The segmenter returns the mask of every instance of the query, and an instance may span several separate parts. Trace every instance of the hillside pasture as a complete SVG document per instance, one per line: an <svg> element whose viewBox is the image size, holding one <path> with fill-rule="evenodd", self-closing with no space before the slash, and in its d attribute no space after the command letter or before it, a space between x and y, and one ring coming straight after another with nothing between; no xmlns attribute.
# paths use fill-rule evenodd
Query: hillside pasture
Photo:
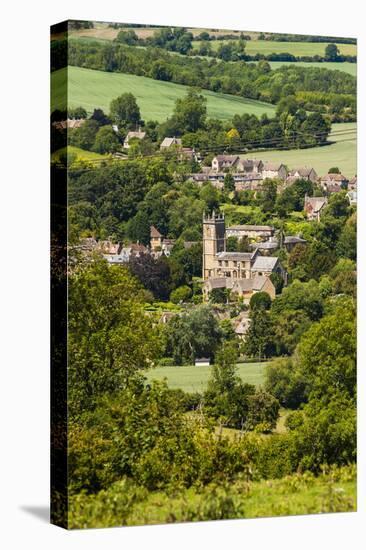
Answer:
<svg viewBox="0 0 366 550"><path fill-rule="evenodd" d="M314 55L324 56L325 50L327 43L315 42L282 42L262 40L251 40L246 42L246 46L245 50L248 55L253 55L260 54L265 55L285 53L289 53L297 57L306 56L316 56ZM342 55L357 55L357 46L354 44L337 44L338 49ZM211 46L214 51L218 50L221 44L227 43L228 41L223 40L219 41L210 41ZM199 41L194 41L192 46L196 49L205 42Z"/></svg>
<svg viewBox="0 0 366 550"><path fill-rule="evenodd" d="M181 389L189 393L206 391L205 390L212 371L212 366L165 366L163 367L157 367L147 372L146 376L149 382L153 380L162 380L166 377L168 386L173 389ZM259 363L239 363L237 366L237 373L243 382L259 386L263 384L264 380L264 372L267 363L263 362Z"/></svg>
<svg viewBox="0 0 366 550"><path fill-rule="evenodd" d="M328 172L329 167L337 166L345 176L352 178L357 172L357 127L356 123L340 123L332 125L332 131L329 136L329 140L335 142L330 145L306 149L282 150L276 150L252 153L241 155L244 158L260 158L265 162L280 162L288 166L290 169L304 166L313 167L320 176Z"/></svg>
<svg viewBox="0 0 366 550"><path fill-rule="evenodd" d="M188 90L187 86L155 80L145 77L119 73L113 73L93 70L77 67L68 67L68 103L70 108L83 106L90 115L95 108L102 108L107 114L111 100L126 92L134 93L140 108L143 120L155 120L162 122L172 114L176 100L184 96ZM275 106L270 104L245 98L203 90L202 93L207 99L208 116L213 118L230 119L236 114L248 113L260 116L264 113L271 117L275 112ZM65 81L65 75L66 69L61 69L52 73L52 89L56 90L51 105L52 111L60 107L63 100L64 94L57 92L60 83Z"/></svg>
<svg viewBox="0 0 366 550"><path fill-rule="evenodd" d="M269 63L272 69L275 70L284 66L299 66L309 68L317 68L331 70L338 70L346 73L356 77L357 75L357 64L348 62L289 62L278 61Z"/></svg>

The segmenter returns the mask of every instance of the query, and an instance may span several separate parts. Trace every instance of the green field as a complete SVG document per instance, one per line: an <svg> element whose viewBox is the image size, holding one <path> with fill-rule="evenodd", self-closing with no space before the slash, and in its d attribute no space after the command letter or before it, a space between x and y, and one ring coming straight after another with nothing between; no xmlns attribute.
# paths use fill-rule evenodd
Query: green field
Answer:
<svg viewBox="0 0 366 550"><path fill-rule="evenodd" d="M77 147L69 145L69 146L60 149L54 152L51 157L53 161L58 161L60 156L61 155L66 153L71 154L75 154L78 160L83 160L87 161L90 160L103 160L104 158L108 158L108 155L103 155L89 151L81 149Z"/></svg>
<svg viewBox="0 0 366 550"><path fill-rule="evenodd" d="M329 140L337 142L327 146L304 149L299 149L286 151L282 150L277 150L253 154L241 155L244 157L253 158L254 156L268 162L280 162L291 168L304 166L313 167L320 176L325 174L331 166L338 166L343 174L349 178L354 176L357 172L357 140L356 123L341 123L332 125L332 131L337 132L346 132L333 135L330 134Z"/></svg>
<svg viewBox="0 0 366 550"><path fill-rule="evenodd" d="M198 367L194 366L177 366L169 367L165 366L155 368L146 373L146 375L149 381L167 379L168 386L175 390L179 388L187 392L201 392L205 390L209 379L211 375L212 367L208 367L202 366ZM267 363L241 363L237 365L237 373L244 382L258 386L263 384L265 367Z"/></svg>
<svg viewBox="0 0 366 550"><path fill-rule="evenodd" d="M275 70L283 66L300 66L308 68L313 67L322 69L334 70L338 70L346 73L356 77L357 75L357 63L341 62L342 63L334 62L291 62L277 61L275 62L269 62L272 69Z"/></svg>
<svg viewBox="0 0 366 550"><path fill-rule="evenodd" d="M324 56L324 54L327 43L314 42L281 42L261 40L251 40L246 42L245 52L249 55L261 54L265 55L269 55L273 53L289 53L297 57L304 56L313 56L315 55ZM342 55L357 55L357 46L353 44L337 44L338 49ZM222 43L230 42L225 40L223 41L211 41L210 43L213 50L217 50ZM198 41L194 41L192 45L196 48L203 43L207 44L207 42Z"/></svg>
<svg viewBox="0 0 366 550"><path fill-rule="evenodd" d="M101 108L108 113L111 100L126 92L130 92L134 94L140 107L142 118L148 120L164 121L173 112L175 101L187 93L188 87L168 82L159 81L144 77L127 74L105 72L76 67L68 67L68 97L69 107L83 106L91 114L95 108ZM260 117L264 112L271 116L275 114L275 106L270 104L230 95L216 93L204 90L202 94L207 98L208 115L213 118L230 119L236 114L250 113ZM61 69L52 73L51 77L53 90L57 90L51 99L51 110L61 108L64 96L61 85L65 80L66 69ZM56 93L60 87L60 93Z"/></svg>

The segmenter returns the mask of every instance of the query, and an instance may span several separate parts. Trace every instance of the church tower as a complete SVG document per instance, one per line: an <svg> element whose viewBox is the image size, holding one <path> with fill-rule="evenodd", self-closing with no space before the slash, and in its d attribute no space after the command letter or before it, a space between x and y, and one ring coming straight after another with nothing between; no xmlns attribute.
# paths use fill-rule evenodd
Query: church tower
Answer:
<svg viewBox="0 0 366 550"><path fill-rule="evenodd" d="M202 276L205 281L209 278L214 277L217 266L216 254L220 252L226 251L225 226L225 221L224 214L216 214L214 210L211 215L206 216L204 212L203 217L203 259Z"/></svg>

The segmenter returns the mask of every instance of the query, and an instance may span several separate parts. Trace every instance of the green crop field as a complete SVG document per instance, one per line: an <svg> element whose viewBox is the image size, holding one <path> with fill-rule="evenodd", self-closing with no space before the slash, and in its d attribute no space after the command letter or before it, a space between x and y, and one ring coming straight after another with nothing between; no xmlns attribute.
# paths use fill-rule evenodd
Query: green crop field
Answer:
<svg viewBox="0 0 366 550"><path fill-rule="evenodd" d="M187 93L188 87L168 82L159 81L144 77L127 74L105 72L76 67L68 67L68 101L70 107L82 106L90 113L96 108L101 108L108 113L111 100L126 92L130 92L134 94L139 105L143 119L163 121L172 114L175 101ZM216 93L204 90L203 94L207 99L208 115L213 118L230 119L236 114L250 113L259 116L266 112L271 117L275 112L275 106L267 103L225 94ZM64 95L60 85L60 94L57 93L60 84L65 82L65 69L61 69L52 73L51 77L53 89L57 91L52 98L51 109L61 108Z"/></svg>
<svg viewBox="0 0 366 550"><path fill-rule="evenodd" d="M157 367L147 372L146 375L149 381L167 379L168 386L174 389L180 388L186 392L201 392L205 390L209 379L211 375L212 367L198 366L166 366L162 367ZM252 384L256 386L263 384L265 367L267 363L241 363L237 365L237 373L245 383Z"/></svg>
<svg viewBox="0 0 366 550"><path fill-rule="evenodd" d="M291 62L278 61L269 63L272 69L275 70L283 66L300 66L308 68L313 67L322 69L334 70L338 70L344 72L353 76L357 76L357 63L341 62L342 63L334 62Z"/></svg>
<svg viewBox="0 0 366 550"><path fill-rule="evenodd" d="M265 55L269 55L273 53L289 53L295 56L312 56L316 55L323 56L327 45L327 43L297 42L281 42L261 40L251 40L246 42L246 48L245 50L248 55L254 55L258 53ZM342 55L357 55L357 46L353 44L337 44L338 49ZM221 44L228 42L229 41L212 41L210 42L212 49L217 50ZM201 41L194 41L193 45L195 49L204 42Z"/></svg>
<svg viewBox="0 0 366 550"><path fill-rule="evenodd" d="M330 167L337 166L346 177L353 177L357 172L357 140L356 123L341 123L332 125L332 132L337 132L333 136L331 132L329 139L335 143L327 146L304 149L288 150L290 151L279 150L267 151L259 153L242 155L242 157L254 158L253 156L269 162L280 162L291 168L304 166L313 167L319 175L324 175Z"/></svg>

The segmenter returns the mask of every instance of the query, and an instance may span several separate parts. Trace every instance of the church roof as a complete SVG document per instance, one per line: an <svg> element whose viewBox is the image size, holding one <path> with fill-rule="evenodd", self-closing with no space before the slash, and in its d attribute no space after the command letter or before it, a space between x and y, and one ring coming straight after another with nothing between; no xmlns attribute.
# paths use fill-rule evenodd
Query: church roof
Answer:
<svg viewBox="0 0 366 550"><path fill-rule="evenodd" d="M278 262L278 258L277 257L265 256L257 256L257 257L252 267L252 271L272 271L276 266Z"/></svg>
<svg viewBox="0 0 366 550"><path fill-rule="evenodd" d="M216 254L217 259L220 260L226 260L243 261L247 261L251 260L252 256L252 253L242 252L221 252Z"/></svg>

